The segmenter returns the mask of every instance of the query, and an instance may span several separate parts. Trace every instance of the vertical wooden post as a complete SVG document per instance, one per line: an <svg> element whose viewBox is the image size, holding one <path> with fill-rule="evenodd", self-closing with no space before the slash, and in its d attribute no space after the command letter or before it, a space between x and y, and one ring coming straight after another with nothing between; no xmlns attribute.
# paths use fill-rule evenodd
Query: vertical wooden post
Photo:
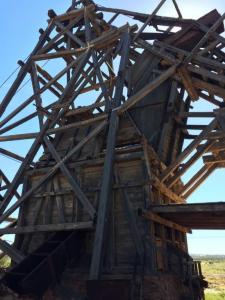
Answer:
<svg viewBox="0 0 225 300"><path fill-rule="evenodd" d="M115 103L114 104L116 107L120 105L121 103L123 92L125 77L125 73L129 58L130 40L130 38L129 29L124 33L123 37L123 41L121 54L121 58L118 72L116 86L114 100Z"/></svg>
<svg viewBox="0 0 225 300"><path fill-rule="evenodd" d="M108 224L110 202L110 192L112 185L113 168L114 154L114 150L116 142L116 135L118 127L119 119L116 110L113 110L111 114L107 142L107 150L105 158L104 168L103 175L103 179L100 196L98 214L97 224L94 245L90 274L90 279L97 279L101 276L102 261L104 254L104 241L107 230ZM118 80L115 93L115 106L117 106L121 103L121 99L123 90L125 75L125 68L128 62L128 58L130 39L129 33L125 33L123 43L123 48L120 65L119 70L119 74L122 80ZM109 98L106 106L106 110L109 109ZM103 92L104 92L104 85L102 88ZM108 92L104 93L106 97ZM99 75L99 81L101 78L99 73ZM95 59L95 56L92 57Z"/></svg>
<svg viewBox="0 0 225 300"><path fill-rule="evenodd" d="M153 221L149 221L146 225L146 230L147 232L145 242L145 257L147 264L146 269L152 273L156 271L157 266L156 261L156 249L155 240L154 223ZM148 178L149 182L151 182L152 178L152 174L150 162L149 163L148 145L147 141L144 137L143 140L143 146L145 162L147 170ZM154 200L154 196L152 190L152 186L145 186L145 193L147 194L148 200L148 204L146 208L151 209L151 205L153 204Z"/></svg>
<svg viewBox="0 0 225 300"><path fill-rule="evenodd" d="M109 209L111 202L111 192L113 176L113 170L114 156L116 141L117 131L119 123L119 118L116 110L113 110L111 114L108 134L107 141L107 145L104 165L100 195L98 212L96 229L92 259L91 263L90 276L90 280L96 280L100 278L104 253L104 244L106 240L106 234L109 221Z"/></svg>
<svg viewBox="0 0 225 300"><path fill-rule="evenodd" d="M39 109L42 105L42 101L41 97L39 93L40 87L37 74L37 70L34 62L32 62L31 67L31 77L33 89L35 97L35 100L37 108L38 113L39 125L41 129L43 125L43 116L40 112Z"/></svg>

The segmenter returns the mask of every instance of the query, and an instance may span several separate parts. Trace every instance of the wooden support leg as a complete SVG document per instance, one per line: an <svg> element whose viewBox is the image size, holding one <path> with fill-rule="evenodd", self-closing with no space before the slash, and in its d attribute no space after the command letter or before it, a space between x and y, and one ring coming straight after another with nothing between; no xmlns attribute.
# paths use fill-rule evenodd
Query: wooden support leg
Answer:
<svg viewBox="0 0 225 300"><path fill-rule="evenodd" d="M113 168L115 149L117 131L119 122L119 118L116 110L113 110L111 114L109 129L107 140L107 146L105 158L103 174L102 179L103 177L102 183L99 202L96 231L95 233L94 246L91 264L90 275L90 280L96 280L100 278L104 253L104 245L106 236L109 214L109 210L111 201L111 194L110 196L112 186L113 174Z"/></svg>
<svg viewBox="0 0 225 300"><path fill-rule="evenodd" d="M146 225L145 249L145 255L146 267L147 265L146 271L153 273L155 272L157 267L156 264L156 249L154 233L154 224L152 220L149 220ZM145 164L147 170L147 174L149 182L153 181L152 180L152 175L151 167L149 159L148 146L147 140L144 137L143 142L143 148L144 152ZM154 200L154 195L152 191L152 185L146 185L145 188L144 193L145 191L145 197L149 198L146 202L146 208L151 209L151 205L153 204Z"/></svg>
<svg viewBox="0 0 225 300"><path fill-rule="evenodd" d="M111 98L109 94L108 95L108 90L106 86L102 77L101 71L97 61L97 56L95 52L96 51L92 51L92 55L94 64L95 69L96 67L96 72L101 88L105 98L106 104L106 110L108 110L110 105L110 102Z"/></svg>
<svg viewBox="0 0 225 300"><path fill-rule="evenodd" d="M114 100L115 104L113 105L118 106L122 103L121 102L123 93L124 84L125 80L125 73L126 69L129 59L129 53L130 45L131 39L130 41L130 36L129 32L125 32L123 36L123 41L122 45L121 58L118 73L116 85L116 90Z"/></svg>

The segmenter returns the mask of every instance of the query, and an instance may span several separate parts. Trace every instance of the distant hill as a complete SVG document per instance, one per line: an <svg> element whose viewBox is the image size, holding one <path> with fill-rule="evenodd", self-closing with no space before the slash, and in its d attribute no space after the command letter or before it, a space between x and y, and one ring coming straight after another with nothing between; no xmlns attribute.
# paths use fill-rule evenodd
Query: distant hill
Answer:
<svg viewBox="0 0 225 300"><path fill-rule="evenodd" d="M198 255L192 254L194 255L191 255L194 260L205 260L203 261L212 260L225 260L225 255L200 255L202 254Z"/></svg>

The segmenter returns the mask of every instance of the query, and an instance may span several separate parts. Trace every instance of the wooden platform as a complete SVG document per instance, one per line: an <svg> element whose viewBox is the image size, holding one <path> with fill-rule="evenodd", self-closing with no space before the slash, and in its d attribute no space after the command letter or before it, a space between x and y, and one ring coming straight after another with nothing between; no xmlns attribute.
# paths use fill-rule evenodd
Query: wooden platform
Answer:
<svg viewBox="0 0 225 300"><path fill-rule="evenodd" d="M156 205L152 207L152 211L160 215L161 217L180 225L192 229L225 229L225 202L217 202L213 203L206 203L188 204Z"/></svg>

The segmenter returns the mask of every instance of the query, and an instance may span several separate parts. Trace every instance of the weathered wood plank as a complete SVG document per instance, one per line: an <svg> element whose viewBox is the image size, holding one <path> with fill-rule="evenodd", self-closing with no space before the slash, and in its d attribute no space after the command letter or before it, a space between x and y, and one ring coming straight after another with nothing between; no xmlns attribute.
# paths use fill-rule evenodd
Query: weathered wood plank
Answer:
<svg viewBox="0 0 225 300"><path fill-rule="evenodd" d="M141 234L138 227L135 216L134 211L127 192L124 188L121 188L120 191L121 194L123 199L123 208L127 218L130 230L131 236L132 234L134 244L136 248L136 250L139 256L140 262L143 263L144 255L144 244L142 239ZM114 171L116 182L117 184L121 184L120 183L119 171L118 168Z"/></svg>
<svg viewBox="0 0 225 300"><path fill-rule="evenodd" d="M39 187L53 176L57 171L62 163L64 163L73 155L83 147L88 141L94 137L101 131L104 129L107 123L108 122L104 121L87 135L87 137L86 137L77 144L62 160L52 167L46 175L40 179L38 183L37 183L24 195L17 201L6 211L0 216L0 222L4 221L7 217L11 215L17 208L35 192ZM5 202L1 203L4 204L4 203Z"/></svg>
<svg viewBox="0 0 225 300"><path fill-rule="evenodd" d="M185 198L182 198L184 197L178 195L169 188L159 180L156 176L152 175L152 177L151 184L164 195L168 197L171 201L173 201L177 203L183 203L185 202Z"/></svg>
<svg viewBox="0 0 225 300"><path fill-rule="evenodd" d="M119 107L118 112L120 114L124 113L125 111L129 109L136 104L147 95L154 90L170 77L175 73L177 66L175 65L176 66L171 66L169 69L164 72L154 80L148 84L139 91L134 95L129 98L128 99L126 102Z"/></svg>
<svg viewBox="0 0 225 300"><path fill-rule="evenodd" d="M116 110L113 110L111 114L107 142L106 152L102 180L102 185L100 194L97 221L94 243L91 265L90 274L90 280L99 279L101 274L102 265L104 254L104 248L105 238L107 230L107 226L109 221L109 211L111 200L111 191L113 179L113 173L114 155L116 139L119 122L119 118Z"/></svg>
<svg viewBox="0 0 225 300"><path fill-rule="evenodd" d="M74 191L76 196L80 201L84 208L89 214L92 219L94 219L96 215L96 212L93 206L85 195L83 191L81 189L79 185L75 179L71 174L69 170L61 159L59 155L53 145L46 136L44 139L44 141L50 152L53 157L59 165L60 170L61 170L64 175L68 180L72 187Z"/></svg>
<svg viewBox="0 0 225 300"><path fill-rule="evenodd" d="M55 15L53 11L51 10L49 10L48 14L51 19L56 20L65 21L76 17L80 15L83 16L85 9L89 11L93 11L95 9L95 5L94 4L90 4L90 5L85 6L85 8L77 9L69 11L67 13L60 15Z"/></svg>
<svg viewBox="0 0 225 300"><path fill-rule="evenodd" d="M20 183L21 179L24 174L26 170L28 165L32 162L37 152L41 145L41 143L46 132L49 128L50 126L54 127L57 122L60 118L62 116L65 114L65 109L62 109L59 113L59 110L55 110L53 114L53 120L48 118L42 127L40 131L40 132L36 138L27 154L26 158L25 158L17 172L10 186L5 195L4 199L1 204L0 207L0 214L2 214L7 207L9 203L12 198L14 193L17 189ZM70 81L58 101L59 103L63 102L66 97L70 94L71 90L71 87L73 87L75 82L76 82L80 70L82 68L86 61L89 57L89 52L88 52L83 55L82 54L82 59L72 77ZM13 205L17 205L18 205L19 201ZM12 209L13 206L12 207L8 210Z"/></svg>
<svg viewBox="0 0 225 300"><path fill-rule="evenodd" d="M145 218L157 223L158 223L167 227L172 228L184 233L191 233L191 230L189 228L185 228L185 227L168 220L159 216L157 213L154 213L150 211L144 210L139 210L140 215Z"/></svg>
<svg viewBox="0 0 225 300"><path fill-rule="evenodd" d="M68 223L47 224L45 225L21 226L17 226L13 228L1 228L0 230L0 234L25 234L29 233L46 232L52 232L78 230L82 230L93 229L93 222L88 222ZM0 246L1 248L1 243Z"/></svg>

